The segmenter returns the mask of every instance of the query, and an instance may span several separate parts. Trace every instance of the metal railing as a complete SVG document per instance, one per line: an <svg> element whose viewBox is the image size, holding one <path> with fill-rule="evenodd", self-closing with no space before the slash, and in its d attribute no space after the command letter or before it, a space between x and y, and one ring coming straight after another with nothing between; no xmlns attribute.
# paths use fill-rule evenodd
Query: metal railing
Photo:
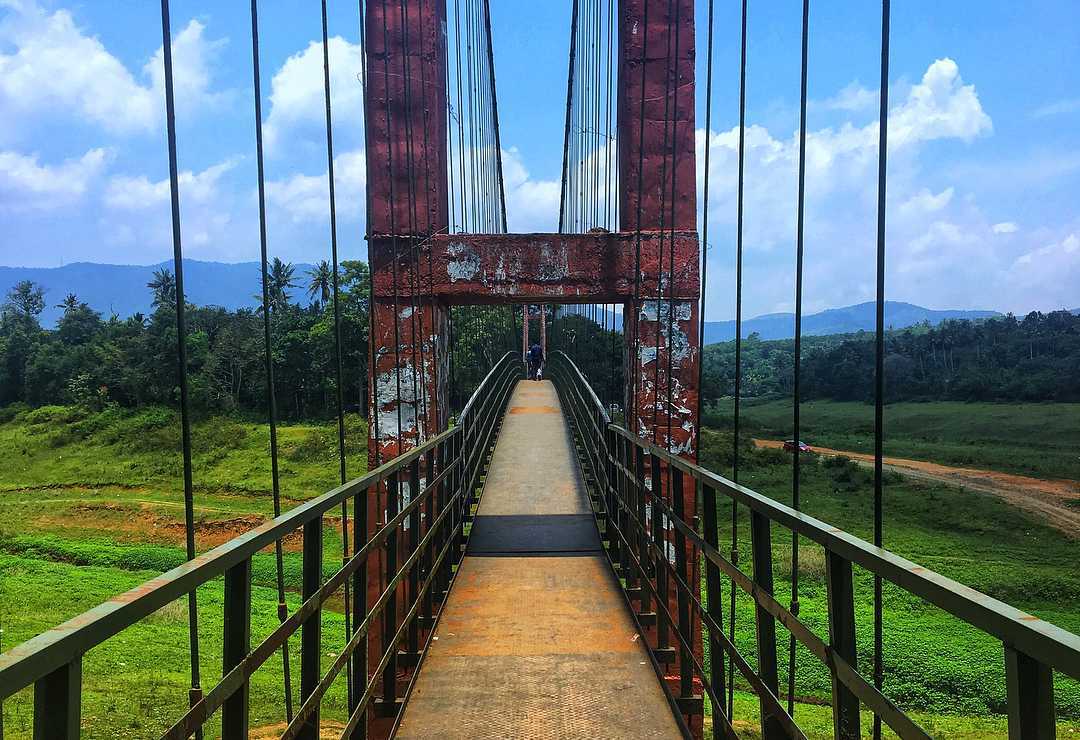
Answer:
<svg viewBox="0 0 1080 740"><path fill-rule="evenodd" d="M466 526L511 390L522 369L516 353L508 353L499 360L474 393L455 426L380 467L80 615L0 655L0 701L33 684L35 738L77 738L80 733L83 654L214 578L224 575L223 677L203 695L195 694L190 708L162 737L188 738L220 710L222 738L247 738L249 728L249 679L296 631L300 632L300 706L281 736L288 738L318 738L320 701L343 670L350 671L354 688L342 738L361 737L378 692L379 715L399 719L413 682L401 693L397 673L400 647L420 664L465 545ZM258 645L251 647L252 556L297 530L303 532L302 604ZM321 669L321 608L352 578L353 630L345 646L325 672ZM329 579L323 580L323 516L352 498L355 514L353 553ZM372 604L368 602L369 557L382 552L384 588ZM368 497L376 497L386 517L368 538ZM368 636L380 628L383 648L373 669L368 652Z"/></svg>
<svg viewBox="0 0 1080 740"><path fill-rule="evenodd" d="M776 630L778 620L831 673L834 737L861 738L860 703L903 738L926 738L930 736L858 671L853 566L859 566L1002 642L1010 738L1053 738L1055 731L1053 672L1080 679L1080 637L695 465L612 423L584 377L564 353L554 353L550 364L553 378L571 423L609 557L640 613L655 612L654 665L676 662L669 653L678 651L678 681L662 681L673 707L684 714L695 706L703 690L713 705L713 737L736 738L725 699L725 655L759 698L763 738L806 737L779 699ZM829 638L823 639L774 597L772 531L774 524L824 548ZM755 602L756 671L725 633L721 591L725 577ZM716 503L720 495L750 511L751 573L740 570L737 559L720 553ZM703 516L682 510L682 492L695 485ZM705 599L690 567L699 557L705 568ZM710 669L704 667L702 639L709 641ZM698 619L708 633L704 639L695 627Z"/></svg>

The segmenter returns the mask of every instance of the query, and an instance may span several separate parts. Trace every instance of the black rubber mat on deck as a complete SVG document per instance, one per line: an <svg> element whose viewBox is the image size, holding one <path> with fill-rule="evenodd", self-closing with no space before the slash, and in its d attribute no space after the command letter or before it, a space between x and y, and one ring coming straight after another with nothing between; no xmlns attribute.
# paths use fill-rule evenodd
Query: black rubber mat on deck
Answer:
<svg viewBox="0 0 1080 740"><path fill-rule="evenodd" d="M592 515L571 515L509 515L477 516L474 520L468 547L468 554L485 556L504 555L548 554L561 555L580 553L595 553L602 549Z"/></svg>

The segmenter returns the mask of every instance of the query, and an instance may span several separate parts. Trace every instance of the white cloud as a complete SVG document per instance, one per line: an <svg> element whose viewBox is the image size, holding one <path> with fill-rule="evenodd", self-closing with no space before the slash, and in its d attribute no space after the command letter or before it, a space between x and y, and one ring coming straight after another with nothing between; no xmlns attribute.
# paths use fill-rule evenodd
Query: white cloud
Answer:
<svg viewBox="0 0 1080 740"><path fill-rule="evenodd" d="M83 198L91 184L104 169L107 158L106 151L100 148L91 150L79 158L69 159L58 165L39 165L37 155L29 156L10 151L0 151L0 211L13 212L32 210L49 210L74 204Z"/></svg>
<svg viewBox="0 0 1080 740"><path fill-rule="evenodd" d="M532 180L519 151L515 146L502 151L503 172L508 224L509 231L518 233L539 232L552 232L558 229L561 182L554 180Z"/></svg>
<svg viewBox="0 0 1080 740"><path fill-rule="evenodd" d="M160 47L141 72L145 81L138 80L127 67L96 38L78 26L70 11L62 9L50 13L30 1L7 5L11 10L0 22L0 44L13 50L0 56L0 136L11 137L27 132L27 118L39 116L53 119L70 116L90 123L114 135L149 132L159 126L164 113L162 51ZM207 41L202 23L193 20L173 38L174 68L178 113L184 116L217 99L217 94L210 92L210 65L225 41Z"/></svg>
<svg viewBox="0 0 1080 740"><path fill-rule="evenodd" d="M111 178L104 195L105 204L113 208L127 210L140 210L157 207L168 201L170 194L170 183L168 179L152 182L145 176L130 176L121 175ZM218 197L221 177L236 166L238 160L230 159L207 168L201 172L183 171L178 174L178 180L182 204L191 201L198 203L210 203Z"/></svg>
<svg viewBox="0 0 1080 740"><path fill-rule="evenodd" d="M314 176L297 173L284 179L266 182L266 195L269 209L282 211L287 214L293 223L314 222L327 222L329 218L329 199L328 176L326 170L320 175ZM341 219L356 218L363 214L366 201L366 170L364 150L356 150L337 155L334 160L335 176L335 201L337 214Z"/></svg>
<svg viewBox="0 0 1080 740"><path fill-rule="evenodd" d="M833 110L849 112L859 112L872 109L879 103L879 93L875 90L869 90L857 82L850 83L834 96L822 101L811 101L811 108L823 110Z"/></svg>
<svg viewBox="0 0 1080 740"><path fill-rule="evenodd" d="M284 138L289 134L299 131L310 134L325 130L325 99L322 43L313 41L302 51L290 56L274 75L271 82L270 111L264 124L264 139L268 154L277 153ZM363 129L363 92L357 76L361 73L362 59L360 45L350 43L338 36L329 39L329 52L331 87L331 103L335 122L352 121L358 131Z"/></svg>
<svg viewBox="0 0 1080 740"><path fill-rule="evenodd" d="M1073 98L1058 100L1035 109L1031 114L1034 119L1042 118L1073 113L1080 112L1080 98Z"/></svg>
<svg viewBox="0 0 1080 740"><path fill-rule="evenodd" d="M992 228L993 233L998 234L1012 234L1018 232L1018 225L1012 222L1001 222L993 225Z"/></svg>

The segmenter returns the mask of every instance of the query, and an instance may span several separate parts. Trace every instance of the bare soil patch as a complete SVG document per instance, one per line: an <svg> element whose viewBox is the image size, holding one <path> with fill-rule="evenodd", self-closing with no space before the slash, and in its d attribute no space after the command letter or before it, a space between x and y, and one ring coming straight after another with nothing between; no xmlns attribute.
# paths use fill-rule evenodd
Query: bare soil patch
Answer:
<svg viewBox="0 0 1080 740"><path fill-rule="evenodd" d="M994 495L1021 509L1025 510L1074 539L1080 539L1080 482L1071 480L1043 479L980 469L948 466L930 462L885 456L882 461L886 469L911 478L937 483L944 483ZM814 446L812 451L826 456L845 456L863 465L874 465L874 455ZM755 447L782 449L783 441L754 439Z"/></svg>

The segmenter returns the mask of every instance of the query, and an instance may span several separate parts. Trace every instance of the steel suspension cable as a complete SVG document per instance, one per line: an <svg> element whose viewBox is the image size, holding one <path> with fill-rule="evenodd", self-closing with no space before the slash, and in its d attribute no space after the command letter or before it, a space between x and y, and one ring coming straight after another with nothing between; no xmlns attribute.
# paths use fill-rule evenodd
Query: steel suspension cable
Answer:
<svg viewBox="0 0 1080 740"><path fill-rule="evenodd" d="M485 30L486 32L488 56L488 71L490 78L491 97L498 187L498 200L500 212L501 225L498 230L502 233L507 233L508 227L506 210L504 177L501 147L501 137L499 124L497 96L492 37L490 11L490 0L483 0Z"/></svg>
<svg viewBox="0 0 1080 740"><path fill-rule="evenodd" d="M794 445L792 469L792 506L797 511L801 511L800 489L801 435L801 359L805 202L806 142L806 127L808 62L809 0L803 0L802 27L799 150L796 237L796 268L793 389L793 431ZM792 535L791 568L791 591L790 612L797 617L799 613L799 534L793 530ZM788 714L794 716L794 703L796 668L796 636L792 632L789 638Z"/></svg>
<svg viewBox="0 0 1080 740"><path fill-rule="evenodd" d="M571 25L566 113L564 132L564 142L559 221L559 233L569 233L570 228L567 222L568 190L570 175L570 153L572 110L574 91L575 63L579 0L573 0Z"/></svg>
<svg viewBox="0 0 1080 740"><path fill-rule="evenodd" d="M710 179L713 66L714 36L714 1L708 2L706 108L704 170L701 276L701 285L699 315L699 353L697 371L697 381L699 396L695 425L698 450L701 448L703 435L701 424L701 406L700 399L703 394L703 368L705 360L705 319L707 304L707 279L708 275ZM715 693L722 698L724 689L724 678L721 673L717 682L714 667L710 679ZM719 624L722 625L722 606L723 598L717 583L717 595L720 602L720 617ZM712 597L710 594L708 608L713 609ZM723 656L717 656L720 666L723 667ZM720 644L717 639L711 644ZM728 713L727 720L731 719Z"/></svg>
<svg viewBox="0 0 1080 740"><path fill-rule="evenodd" d="M273 515L275 519L281 514L277 432L277 409L274 364L272 355L271 310L269 286L263 141L262 130L261 84L257 0L251 0L251 19L255 128L259 218L261 283L263 322L264 358L269 426L272 484L272 497ZM288 616L284 589L282 540L278 538L275 542L275 577L278 601L277 610L279 622L284 622ZM292 701L288 639L282 645L283 678L286 718L289 723L292 719Z"/></svg>
<svg viewBox="0 0 1080 740"><path fill-rule="evenodd" d="M638 150L636 200L634 295L633 342L632 340L634 376L631 387L631 416L634 433L638 434L638 383L641 372L640 364L641 270L641 247L643 207L643 185L644 139L647 67L649 31L649 11L650 3L646 2L644 6L642 29L642 57L640 87L641 86L638 126ZM624 315L624 332L626 318Z"/></svg>
<svg viewBox="0 0 1080 740"><path fill-rule="evenodd" d="M884 415L885 297L886 201L888 138L888 97L890 42L890 0L882 0L881 61L879 113L879 146L877 208L875 366L875 442L874 465L874 544L879 548L883 546L883 461ZM879 692L883 687L883 625L882 580L880 575L875 574L874 583L874 684ZM875 740L880 740L882 729L880 715L874 713L873 732Z"/></svg>
<svg viewBox="0 0 1080 740"><path fill-rule="evenodd" d="M733 480L737 485L739 481L740 410L742 365L742 312L744 196L747 40L748 0L742 0L739 103L738 168L737 179L736 290L734 405L733 414ZM739 561L738 538L738 505L733 498L731 510L731 563L737 567ZM734 645L736 614L736 587L733 576L729 584L729 642ZM732 717L734 693L734 656L728 655L728 717Z"/></svg>
<svg viewBox="0 0 1080 740"><path fill-rule="evenodd" d="M681 6L679 2L675 8L675 50L673 62L674 67L675 87L673 99L672 144L671 220L671 231L669 241L669 297L667 317L668 323L667 346L668 350L666 383L667 389L667 427L668 451L672 452L672 434L673 384L672 380L674 351L673 347L676 292L675 287L675 259L676 217L676 188L678 168L678 103L679 83L678 76L680 49Z"/></svg>
<svg viewBox="0 0 1080 740"><path fill-rule="evenodd" d="M191 427L188 374L186 304L183 277L183 255L180 216L173 71L169 0L161 0L161 8L167 137L170 177L170 193L174 267L175 307L177 326L177 354L180 397L181 432L184 491L186 556L188 561L195 559L194 514ZM191 688L189 694L190 705L194 706L201 698L197 595L194 589L188 593L188 621ZM195 736L201 740L202 731L199 727Z"/></svg>
<svg viewBox="0 0 1080 740"><path fill-rule="evenodd" d="M657 278L657 292L655 300L656 316L653 392L653 409L652 440L654 445L658 443L660 392L660 352L662 332L661 308L663 296L664 250L665 219L667 202L667 191L666 187L669 158L668 145L672 142L672 155L674 156L674 137L671 137L671 79L670 68L672 60L673 24L669 23L667 27L666 65L664 102L665 100L664 127L660 181L660 199L659 212L660 218L657 248L658 261ZM669 19L673 14L673 0L668 0L667 13ZM675 166L672 161L672 182L674 183ZM678 33L676 20L675 40L677 44ZM670 392L670 375L666 381ZM669 317L671 312L669 284ZM670 452L670 437L668 449Z"/></svg>
<svg viewBox="0 0 1080 740"><path fill-rule="evenodd" d="M321 1L321 14L323 53L324 104L327 148L329 209L332 267L332 288L337 421L339 469L340 484L344 484L347 479L343 390L343 370L342 366L339 294L339 279L334 166L328 33L327 6L326 0ZM348 562L348 515L346 498L341 500L342 534L342 565ZM346 607L344 611L345 642L351 638L351 611ZM353 700L352 671L346 673L348 699L351 707ZM349 583L347 579L342 586L345 605L351 604Z"/></svg>

